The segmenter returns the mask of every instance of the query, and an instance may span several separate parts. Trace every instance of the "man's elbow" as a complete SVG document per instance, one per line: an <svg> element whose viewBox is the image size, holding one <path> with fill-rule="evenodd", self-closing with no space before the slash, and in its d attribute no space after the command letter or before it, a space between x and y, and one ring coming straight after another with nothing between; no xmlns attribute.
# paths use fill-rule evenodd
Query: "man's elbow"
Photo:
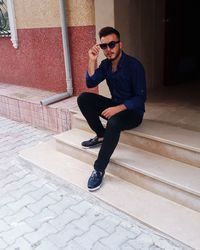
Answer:
<svg viewBox="0 0 200 250"><path fill-rule="evenodd" d="M93 84L90 82L86 82L86 84L87 88L91 88L95 87L94 84Z"/></svg>

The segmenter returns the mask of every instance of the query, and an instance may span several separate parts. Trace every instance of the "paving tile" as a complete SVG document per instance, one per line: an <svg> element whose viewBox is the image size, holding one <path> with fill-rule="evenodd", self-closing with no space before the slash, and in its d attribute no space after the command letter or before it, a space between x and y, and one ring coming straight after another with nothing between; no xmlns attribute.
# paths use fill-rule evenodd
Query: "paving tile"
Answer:
<svg viewBox="0 0 200 250"><path fill-rule="evenodd" d="M12 245L11 245L4 250L31 250L33 249L30 243L22 237L21 237L17 239L16 240Z"/></svg>
<svg viewBox="0 0 200 250"><path fill-rule="evenodd" d="M35 213L43 212L41 211L46 208L55 203L55 200L54 200L47 196L44 196L43 198L37 201L33 200L36 201L31 203L33 204L28 204L27 207L28 208Z"/></svg>
<svg viewBox="0 0 200 250"><path fill-rule="evenodd" d="M84 231L88 231L92 225L98 221L99 221L105 218L105 214L104 216L103 211L100 212L94 208L95 209L90 209L86 214L79 219L74 221L73 222L74 226L75 225Z"/></svg>
<svg viewBox="0 0 200 250"><path fill-rule="evenodd" d="M80 218L80 215L76 213L69 209L68 209L64 211L64 213L49 221L49 223L59 230L61 230L68 224Z"/></svg>
<svg viewBox="0 0 200 250"><path fill-rule="evenodd" d="M78 236L83 234L83 231L79 228L76 226L72 224L68 224L63 230L56 233L57 234L52 234L48 236L48 240L50 241L58 247L62 248L63 247L67 246L67 242L68 242L73 239L77 237Z"/></svg>
<svg viewBox="0 0 200 250"><path fill-rule="evenodd" d="M0 238L0 249L2 249L2 250L6 248L7 250L6 246L7 248L8 244Z"/></svg>
<svg viewBox="0 0 200 250"><path fill-rule="evenodd" d="M60 214L64 212L64 210L73 205L77 203L78 202L74 199L70 197L63 197L62 200L61 200L58 202L54 202L54 204L53 205L49 205L49 209L53 211L57 214Z"/></svg>
<svg viewBox="0 0 200 250"><path fill-rule="evenodd" d="M81 202L75 205L73 205L71 206L71 210L72 210L81 215L84 215L88 210L92 208L92 204L84 200L84 201Z"/></svg>
<svg viewBox="0 0 200 250"><path fill-rule="evenodd" d="M24 207L36 202L33 198L28 195L23 196L21 199L14 201L16 202L11 202L7 204L7 206L16 212L20 210Z"/></svg>
<svg viewBox="0 0 200 250"><path fill-rule="evenodd" d="M2 219L0 219L0 233L3 232L5 232L9 230L10 228L10 226Z"/></svg>
<svg viewBox="0 0 200 250"><path fill-rule="evenodd" d="M0 219L5 218L7 217L5 216L9 216L14 214L14 211L11 209L6 205L2 206L4 207L0 207Z"/></svg>
<svg viewBox="0 0 200 250"><path fill-rule="evenodd" d="M118 225L119 225L121 220L120 221L119 217L111 215L109 216L108 216L104 219L98 221L94 224L96 225L103 229L104 230L109 233L111 233L115 232L116 229Z"/></svg>
<svg viewBox="0 0 200 250"><path fill-rule="evenodd" d="M108 236L108 233L98 227L94 225L92 225L88 231L82 235L78 237L75 239L78 244L85 247L87 249L93 249L93 247L96 243L98 241L102 238ZM113 249L117 249L115 248L113 247Z"/></svg>
<svg viewBox="0 0 200 250"><path fill-rule="evenodd" d="M62 249L58 249L55 244L54 244L47 240L42 240L44 241L38 242L39 243L32 246L33 248L34 246L34 250L60 250Z"/></svg>
<svg viewBox="0 0 200 250"><path fill-rule="evenodd" d="M30 211L30 210L25 207L23 207L23 208L18 211L19 212L12 214L14 215L6 216L4 219L8 224L12 226L16 226L19 222L21 222L30 217L34 216L34 213Z"/></svg>
<svg viewBox="0 0 200 250"><path fill-rule="evenodd" d="M107 237L100 240L100 242L104 245L108 246L109 248L112 244L113 249L117 249L120 246L127 241L131 239L135 239L137 236L137 235L127 230L122 227L118 226L114 232Z"/></svg>
<svg viewBox="0 0 200 250"><path fill-rule="evenodd" d="M39 172L35 171L29 166L21 164L17 159L17 151L26 148L36 144L41 141L47 140L53 135L52 131L43 130L34 128L27 124L15 122L0 116L0 205L0 249L7 250L64 250L68 249L83 250L106 250L113 249L117 250L142 249L156 250L163 249L169 250L173 249L190 250L190 249L166 237L159 235L126 215L96 199L94 200L91 195L69 184L61 185L58 181L49 179ZM46 117L47 126L57 127L56 115L56 111L50 112L47 108L43 108L44 123L46 114L51 113L51 118ZM63 119L62 126L66 126L64 120L70 114L64 109L59 114L59 119ZM0 104L4 103L8 105L8 98L2 98L0 95ZM25 100L23 104L21 108L25 109L26 103ZM12 116L15 116L15 110L13 106ZM54 108L60 108L59 104L55 104ZM38 109L34 108L33 112Z"/></svg>
<svg viewBox="0 0 200 250"><path fill-rule="evenodd" d="M133 239L128 241L129 245L130 245L136 248L136 249L140 249L149 250L154 244L154 242L151 236L152 235L144 234L144 233L140 235L135 239Z"/></svg>
<svg viewBox="0 0 200 250"><path fill-rule="evenodd" d="M52 211L47 208L44 208L42 211L37 214L34 214L25 220L32 228L39 228L42 224L50 221L54 219L54 218L58 216L59 215L57 215Z"/></svg>
<svg viewBox="0 0 200 250"><path fill-rule="evenodd" d="M57 231L57 230L47 223L45 223L37 230L35 230L29 233L24 234L24 238L29 241L32 245L35 244L40 241L46 237L51 234L55 234Z"/></svg>
<svg viewBox="0 0 200 250"><path fill-rule="evenodd" d="M20 223L19 223L13 228L5 232L2 232L1 234L1 238L9 245L13 244L16 240L24 235L24 234L29 233L33 231L33 229L26 224L27 223L22 222Z"/></svg>

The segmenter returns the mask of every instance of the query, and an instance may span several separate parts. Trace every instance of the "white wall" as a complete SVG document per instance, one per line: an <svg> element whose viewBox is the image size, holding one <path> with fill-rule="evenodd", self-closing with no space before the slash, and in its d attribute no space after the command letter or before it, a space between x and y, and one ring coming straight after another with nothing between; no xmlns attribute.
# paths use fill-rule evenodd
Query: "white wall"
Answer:
<svg viewBox="0 0 200 250"><path fill-rule="evenodd" d="M96 35L97 43L101 42L99 40L98 34L99 30L103 27L108 26L114 27L115 26L114 19L114 0L95 0L95 13L96 31ZM99 85L99 93L105 96L109 97L110 95L109 90L105 82L105 81ZM99 63L105 58L103 54L103 52L101 52L99 57L98 59L98 63Z"/></svg>

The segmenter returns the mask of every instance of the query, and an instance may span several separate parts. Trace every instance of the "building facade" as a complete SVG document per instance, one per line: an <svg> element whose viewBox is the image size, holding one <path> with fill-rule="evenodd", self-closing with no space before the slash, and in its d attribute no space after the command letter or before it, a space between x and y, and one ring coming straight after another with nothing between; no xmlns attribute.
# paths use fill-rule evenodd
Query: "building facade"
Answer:
<svg viewBox="0 0 200 250"><path fill-rule="evenodd" d="M148 90L153 90L153 95L161 96L157 89L167 86L175 87L177 93L181 93L183 85L178 84L183 82L186 95L189 105L194 102L196 94L199 90L200 68L200 59L199 40L197 36L199 7L196 1L192 1L189 5L187 0L68 0L16 0L0 0L0 9L5 2L9 8L10 15L8 15L10 23L11 37L0 34L0 83L23 86L60 93L67 91L67 80L69 76L66 71L61 16L65 12L66 30L68 35L70 63L71 67L73 91L74 96L88 89L85 85L85 79L88 57L88 50L94 43L99 42L98 31L105 26L115 26L120 32L124 51L140 60L145 67ZM104 82L96 88L88 90L109 96L109 90ZM169 96L175 92L169 88L164 90ZM105 57L101 52L97 64ZM181 103L185 104L184 95ZM152 92L148 91L148 99ZM4 22L0 22L0 29ZM65 7L61 8L61 2ZM0 21L2 16L0 11Z"/></svg>
<svg viewBox="0 0 200 250"><path fill-rule="evenodd" d="M18 1L13 1L18 41L18 45L15 49L9 37L0 37L0 82L36 88L53 91L61 92L66 90L66 79L64 61L60 16L61 12L58 0L31 1L20 0ZM87 65L87 50L95 41L94 1L90 0L81 0L77 1L71 0L65 2L68 28L69 43L71 58L71 64L74 89L74 94L80 93L84 88L85 76L85 72Z"/></svg>
<svg viewBox="0 0 200 250"><path fill-rule="evenodd" d="M148 80L148 87L153 87L158 85L162 81L163 73L163 44L164 34L163 23L159 21L164 17L164 0L159 1L133 0L135 1L125 0L63 0L65 3L66 20L68 29L69 42L74 92L75 96L85 89L85 71L87 67L87 51L96 41L96 35L101 27L109 25L114 26L120 30L125 50L141 60L145 66ZM18 47L14 49L9 37L0 37L0 82L25 86L47 90L61 92L66 90L66 79L64 63L63 49L61 27L61 11L58 0L46 0L42 1L18 0L13 2L14 11L18 41ZM105 91L105 86L100 88L100 93Z"/></svg>

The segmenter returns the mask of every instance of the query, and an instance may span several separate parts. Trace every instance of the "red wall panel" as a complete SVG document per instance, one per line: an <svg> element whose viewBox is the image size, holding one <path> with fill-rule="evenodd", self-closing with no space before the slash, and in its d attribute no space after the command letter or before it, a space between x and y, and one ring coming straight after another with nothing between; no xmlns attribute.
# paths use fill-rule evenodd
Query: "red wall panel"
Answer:
<svg viewBox="0 0 200 250"><path fill-rule="evenodd" d="M9 38L0 38L0 82L2 82L19 85L42 89L59 92L66 91L66 82L62 41L61 28L35 28L33 29L21 29L17 31L18 33L19 47L18 49L14 49ZM82 27L69 27L69 34L71 57L72 73L74 88L74 94L78 95L81 92L87 90L85 86L85 75L88 59L88 50L95 42L95 26L84 26ZM97 91L95 88L89 91Z"/></svg>

